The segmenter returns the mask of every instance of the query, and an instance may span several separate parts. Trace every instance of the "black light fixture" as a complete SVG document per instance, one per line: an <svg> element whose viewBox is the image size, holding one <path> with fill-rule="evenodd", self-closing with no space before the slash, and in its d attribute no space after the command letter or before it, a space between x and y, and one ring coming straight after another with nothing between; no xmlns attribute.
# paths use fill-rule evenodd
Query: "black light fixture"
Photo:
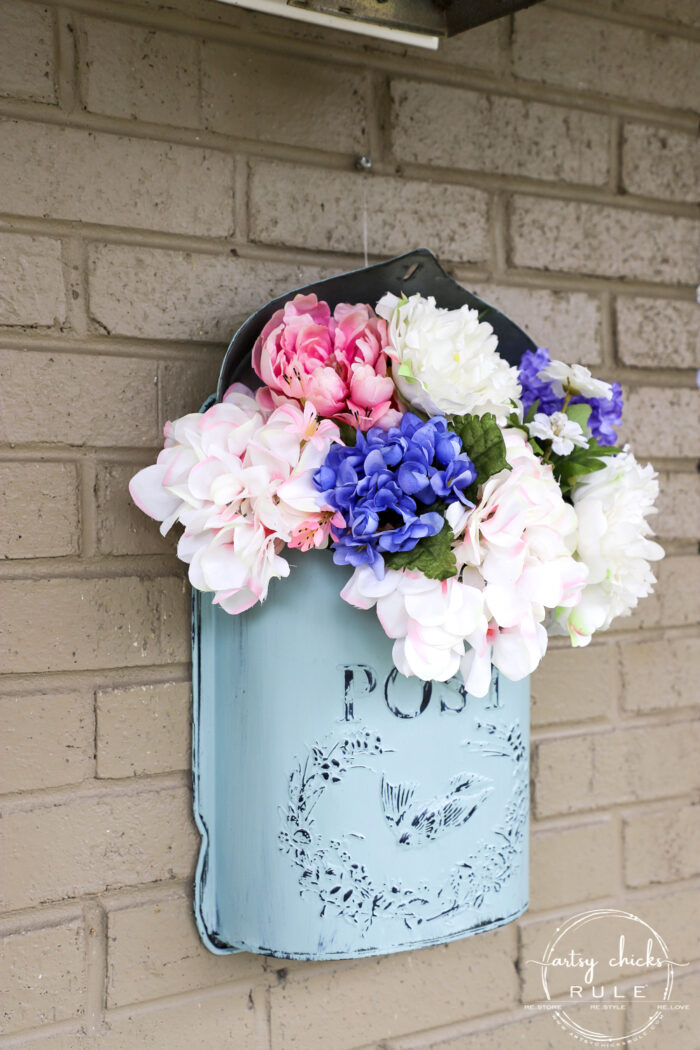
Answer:
<svg viewBox="0 0 700 1050"><path fill-rule="evenodd" d="M439 41L532 5L542 0L219 0L222 2L269 14L373 37L430 49L437 49Z"/></svg>
<svg viewBox="0 0 700 1050"><path fill-rule="evenodd" d="M384 26L395 29L441 37L450 37L523 8L528 7L541 0L286 0L289 5L307 10Z"/></svg>

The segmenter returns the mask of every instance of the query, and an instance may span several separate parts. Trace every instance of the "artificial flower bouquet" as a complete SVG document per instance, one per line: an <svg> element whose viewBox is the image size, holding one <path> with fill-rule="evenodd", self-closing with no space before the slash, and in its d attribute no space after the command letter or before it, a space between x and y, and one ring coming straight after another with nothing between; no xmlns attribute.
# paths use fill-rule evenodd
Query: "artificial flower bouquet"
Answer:
<svg viewBox="0 0 700 1050"><path fill-rule="evenodd" d="M129 484L133 500L167 532L178 521L183 527L177 555L189 565L189 581L229 614L241 614L267 597L270 580L290 574L290 559L331 546L334 561L352 571L339 597L364 610L375 608L380 627L393 641L393 661L401 675L446 682L461 672L467 691L477 697L488 693L494 667L516 682L533 672L546 652L549 634L567 634L575 647L587 645L595 631L608 629L614 618L628 614L655 584L649 563L664 556L647 522L659 489L652 466L640 466L629 449L614 447L622 413L621 387L592 377L587 368L550 359L547 350L526 351L518 368L501 358L494 329L475 308L442 309L432 296L385 294L377 303L339 303L334 309L311 293L290 298L267 322L255 342L251 364L262 384L255 391L235 382L214 406L165 424L165 446L156 463L140 471Z"/></svg>

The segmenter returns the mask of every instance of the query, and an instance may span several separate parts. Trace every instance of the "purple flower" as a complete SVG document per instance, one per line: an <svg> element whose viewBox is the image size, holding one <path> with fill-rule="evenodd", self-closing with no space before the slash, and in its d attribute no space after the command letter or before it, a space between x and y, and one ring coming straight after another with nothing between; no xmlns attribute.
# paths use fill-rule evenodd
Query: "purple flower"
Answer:
<svg viewBox="0 0 700 1050"><path fill-rule="evenodd" d="M476 480L476 470L462 448L461 439L449 430L444 418L436 417L424 422L408 411L402 418L399 426L384 430L378 427L358 433L355 447L332 445L324 464L314 475L314 484L322 495L322 503L341 513L345 523L343 527L332 529L335 563L357 565L368 563L380 579L384 574L383 553L412 550L421 539L441 532L445 518L438 511L425 509L439 501L446 504L458 501L471 506L463 491Z"/></svg>
<svg viewBox="0 0 700 1050"><path fill-rule="evenodd" d="M537 411L550 415L557 411L561 411L565 398L555 393L552 382L538 378L538 373L551 363L548 351L543 348L539 348L535 351L527 351L523 354L519 368L519 377L522 389L521 398L525 414L534 402L539 401Z"/></svg>
<svg viewBox="0 0 700 1050"><path fill-rule="evenodd" d="M622 421L623 401L622 390L619 382L612 382L613 397L609 400L589 398L578 396L572 398L571 403L582 403L589 404L592 410L588 422L588 426L593 436L601 446L614 446L618 438L614 427L619 427Z"/></svg>
<svg viewBox="0 0 700 1050"><path fill-rule="evenodd" d="M534 402L538 402L537 411L550 415L563 409L565 398L556 393L552 381L539 378L539 373L551 363L548 351L542 347L534 351L526 351L523 355L519 368L519 377L522 388L521 397L525 414ZM613 395L611 399L586 397L578 394L570 399L570 404L587 404L592 408L588 423L588 428L592 436L602 445L610 446L617 442L617 434L613 428L621 425L623 404L622 391L619 383L613 382L612 387Z"/></svg>

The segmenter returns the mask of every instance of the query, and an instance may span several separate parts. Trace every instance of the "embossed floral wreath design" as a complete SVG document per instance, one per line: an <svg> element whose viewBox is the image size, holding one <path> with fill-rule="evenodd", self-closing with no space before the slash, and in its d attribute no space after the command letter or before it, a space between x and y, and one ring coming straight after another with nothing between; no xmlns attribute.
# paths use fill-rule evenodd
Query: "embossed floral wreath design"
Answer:
<svg viewBox="0 0 700 1050"><path fill-rule="evenodd" d="M472 855L449 870L442 885L437 888L420 885L415 888L403 886L399 881L375 883L365 865L355 860L342 839L323 840L314 830L313 810L325 791L341 782L353 768L359 768L363 759L381 755L388 751L380 737L364 727L350 728L344 737L313 745L291 774L289 780L289 801L279 839L281 847L300 870L300 893L316 897L321 903L321 916L329 908L366 932L378 918L400 918L409 929L468 908L479 909L489 894L499 892L511 876L516 858L522 853L527 824L528 790L525 756L526 752L519 724L516 720L510 726L477 721L474 726L488 733L489 739L470 743L470 749L489 756L507 758L512 764L513 787L502 824L495 827L491 839L480 841Z"/></svg>

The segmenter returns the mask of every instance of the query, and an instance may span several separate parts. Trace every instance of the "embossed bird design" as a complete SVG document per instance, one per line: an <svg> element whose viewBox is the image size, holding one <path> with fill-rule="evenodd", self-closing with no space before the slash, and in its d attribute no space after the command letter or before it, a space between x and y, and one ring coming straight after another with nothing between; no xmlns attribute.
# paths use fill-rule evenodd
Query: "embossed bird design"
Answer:
<svg viewBox="0 0 700 1050"><path fill-rule="evenodd" d="M385 820L396 836L399 845L408 847L421 845L438 839L447 833L464 825L494 789L489 778L476 774L461 773L450 779L450 791L428 802L414 803L416 785L408 783L392 784L382 774L381 795Z"/></svg>

